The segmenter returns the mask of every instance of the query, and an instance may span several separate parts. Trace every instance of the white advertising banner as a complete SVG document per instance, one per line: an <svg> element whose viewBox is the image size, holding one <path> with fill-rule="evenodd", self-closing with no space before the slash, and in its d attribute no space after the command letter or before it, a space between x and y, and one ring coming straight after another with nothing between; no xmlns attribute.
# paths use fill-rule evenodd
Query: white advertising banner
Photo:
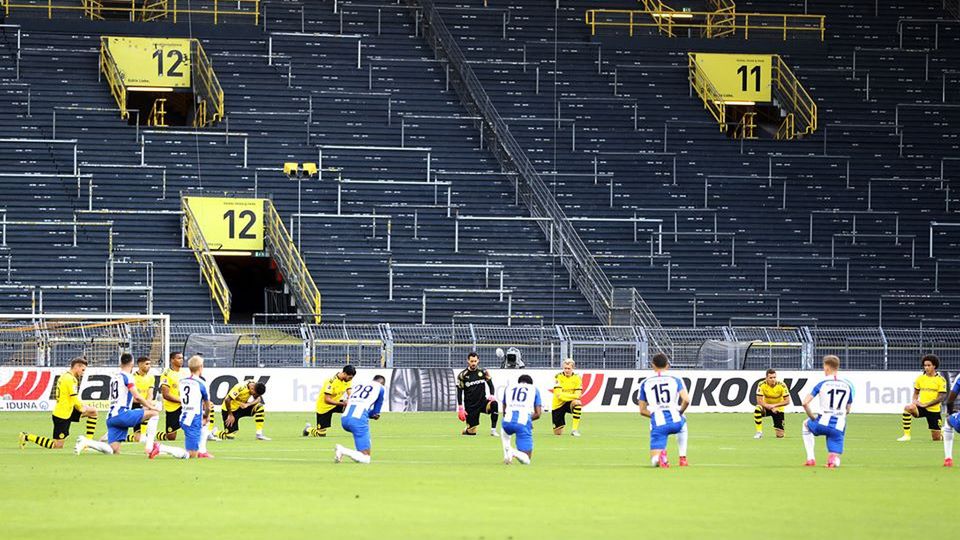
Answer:
<svg viewBox="0 0 960 540"><path fill-rule="evenodd" d="M231 386L249 377L267 384L265 403L268 411L285 412L311 412L324 382L339 370L331 368L217 368L204 371L204 377L209 383L215 404L219 405ZM365 381L380 373L387 379L388 401L385 406L388 411L454 411L456 406L456 369L436 368L397 368L393 369L359 369L356 381ZM757 385L764 377L764 371L723 371L678 370L669 372L684 381L691 398L690 412L749 412L753 410ZM842 374L855 388L853 411L863 413L899 413L911 399L913 382L918 372L849 371ZM637 370L586 370L577 372L582 376L584 390L582 399L585 412L635 412L640 382L653 372ZM52 409L52 389L62 369L0 368L0 412L27 411L46 411ZM507 370L495 369L490 371L496 387L502 386L524 374L531 375L543 398L545 409L550 408L555 370ZM108 382L116 369L88 368L81 384L80 398L98 407L106 406ZM824 375L818 371L782 371L777 374L789 387L792 403L787 411L800 411L800 401Z"/></svg>

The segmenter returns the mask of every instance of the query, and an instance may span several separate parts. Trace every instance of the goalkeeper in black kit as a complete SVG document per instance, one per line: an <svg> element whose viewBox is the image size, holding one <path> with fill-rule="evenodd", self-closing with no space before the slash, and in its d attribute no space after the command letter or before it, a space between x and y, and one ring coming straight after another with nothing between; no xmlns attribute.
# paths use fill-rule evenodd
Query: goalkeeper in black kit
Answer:
<svg viewBox="0 0 960 540"><path fill-rule="evenodd" d="M465 421L467 426L462 435L476 436L481 413L489 414L491 418L491 436L497 436L498 409L496 400L494 387L490 373L479 366L479 355L475 352L470 352L467 361L467 368L461 371L457 377L457 393L458 417L461 421Z"/></svg>

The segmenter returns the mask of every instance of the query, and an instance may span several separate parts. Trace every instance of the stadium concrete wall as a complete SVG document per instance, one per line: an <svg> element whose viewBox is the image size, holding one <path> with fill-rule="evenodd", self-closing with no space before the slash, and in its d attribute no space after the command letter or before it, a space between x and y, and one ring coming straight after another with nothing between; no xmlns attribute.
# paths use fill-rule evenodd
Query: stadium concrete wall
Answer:
<svg viewBox="0 0 960 540"><path fill-rule="evenodd" d="M209 382L215 404L220 404L232 385L247 377L267 383L265 402L268 411L289 412L311 412L324 382L336 373L337 369L315 368L212 368L204 371L204 376ZM454 411L456 406L456 369L436 368L359 369L356 382L365 381L380 373L387 379L388 399L385 409L393 412ZM690 412L748 412L753 410L757 385L764 377L764 371L718 371L678 370L671 373L683 379L691 397ZM842 375L855 385L854 413L899 413L912 396L912 384L917 372L851 371ZM640 382L652 372L636 370L579 371L583 379L584 412L620 412L635 413ZM0 368L0 411L45 411L52 408L51 393L61 369ZM81 399L98 407L106 409L108 382L116 369L88 368L81 384ZM531 374L542 395L545 409L550 409L552 386L556 370L496 370L491 370L494 382L499 387L523 374ZM780 371L779 376L790 389L792 403L787 411L800 411L800 401L823 376L820 371Z"/></svg>

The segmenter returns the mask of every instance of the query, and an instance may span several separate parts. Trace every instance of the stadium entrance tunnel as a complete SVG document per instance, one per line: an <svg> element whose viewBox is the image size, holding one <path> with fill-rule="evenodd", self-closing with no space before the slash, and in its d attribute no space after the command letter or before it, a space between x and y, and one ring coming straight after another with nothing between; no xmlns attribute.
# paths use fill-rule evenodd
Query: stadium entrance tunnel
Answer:
<svg viewBox="0 0 960 540"><path fill-rule="evenodd" d="M284 280L276 262L272 258L259 256L217 255L216 260L232 296L230 318L232 322L245 323L252 322L254 314L274 313L281 309L288 310L291 302L288 294L282 293L284 286ZM285 301L278 301L274 298L280 293Z"/></svg>
<svg viewBox="0 0 960 540"><path fill-rule="evenodd" d="M193 104L194 95L191 91L155 92L129 92L127 100L127 109L132 113L128 119L130 125L138 124L146 126L158 127L181 126L193 126L195 121L196 109Z"/></svg>

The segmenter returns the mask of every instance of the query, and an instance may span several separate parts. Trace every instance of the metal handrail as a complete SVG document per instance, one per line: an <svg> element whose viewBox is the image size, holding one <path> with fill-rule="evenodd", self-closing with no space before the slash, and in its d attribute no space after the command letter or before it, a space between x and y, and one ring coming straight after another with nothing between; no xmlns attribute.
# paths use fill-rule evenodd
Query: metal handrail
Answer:
<svg viewBox="0 0 960 540"><path fill-rule="evenodd" d="M106 78L110 90L118 105L120 111L121 119L129 119L129 114L126 103L127 99L127 94L122 75L112 54L108 46L108 37L101 37L100 58L100 69Z"/></svg>
<svg viewBox="0 0 960 540"><path fill-rule="evenodd" d="M134 2L130 2L130 6L103 6L101 1L84 0L78 5L69 4L63 5L54 5L53 0L48 0L44 3L29 4L25 3L13 3L13 0L0 0L5 16L9 16L12 10L46 10L48 19L54 19L54 13L80 11L92 20L103 20L103 12L128 13L130 22L134 22L139 11L142 19L145 14L144 8L138 8ZM173 23L177 23L178 16L189 15L212 16L214 24L218 24L221 17L228 16L242 16L251 18L254 25L259 24L260 10L260 0L236 0L236 9L221 9L218 0L213 0L213 9L200 9L178 8L175 0L172 8L165 8L166 14L173 14ZM232 1L223 3L227 5L234 5Z"/></svg>
<svg viewBox="0 0 960 540"><path fill-rule="evenodd" d="M188 246L195 256L201 268L202 274L210 287L211 295L217 304L224 318L224 324L229 322L232 300L232 294L207 243L197 220L184 197L181 201L181 208L183 212L183 219L184 235Z"/></svg>
<svg viewBox="0 0 960 540"><path fill-rule="evenodd" d="M484 118L484 126L493 133L494 149L496 156L507 169L516 171L524 180L525 186L522 197L527 205L532 217L550 217L550 223L537 222L545 235L552 229L558 236L564 250L560 259L599 318L604 321L611 321L613 317L613 286L544 182L520 145L512 135L508 125L499 114L492 100L487 93L431 0L418 0L423 10L424 35L430 38L430 43L437 52L447 57L453 70L459 77L472 107ZM636 323L646 327L661 328L659 321L646 304L637 304L630 316Z"/></svg>
<svg viewBox="0 0 960 540"><path fill-rule="evenodd" d="M704 103L704 106L719 123L720 131L725 132L727 128L726 115L726 103L722 94L715 88L710 80L706 75L696 59L696 53L688 53L688 60L689 80L697 94Z"/></svg>
<svg viewBox="0 0 960 540"><path fill-rule="evenodd" d="M194 86L203 103L208 103L204 107L203 115L201 116L198 107L198 114L194 125L201 128L224 119L224 92L213 69L212 63L207 56L199 40L193 39L194 61L192 65L194 69L194 80L199 82L199 86L195 81ZM207 119L206 112L212 109L212 115Z"/></svg>
<svg viewBox="0 0 960 540"><path fill-rule="evenodd" d="M315 324L319 324L321 320L321 294L291 236L271 200L267 199L265 203L265 242L283 274L291 285L291 289L297 297L297 304L302 314L310 314Z"/></svg>
<svg viewBox="0 0 960 540"><path fill-rule="evenodd" d="M807 32L819 34L819 41L825 41L825 15L817 15L773 13L722 13L718 18L718 12L679 12L657 1L652 6L645 1L645 10L589 9L584 12L584 23L591 28L591 35L595 36L598 27L611 27L628 28L629 36L633 37L635 28L656 28L662 33L670 37L676 37L676 29L698 29L704 32L706 37L713 38L735 34L739 30L743 30L743 39L749 39L749 30L782 33L784 42L792 32ZM783 21L779 24L758 24L757 19L768 20L773 19ZM623 16L626 20L602 20L597 16ZM649 16L654 22L639 22L638 19L646 20ZM733 18L732 24L728 22L729 18ZM811 24L802 24L808 20ZM694 22L700 20L705 22Z"/></svg>

